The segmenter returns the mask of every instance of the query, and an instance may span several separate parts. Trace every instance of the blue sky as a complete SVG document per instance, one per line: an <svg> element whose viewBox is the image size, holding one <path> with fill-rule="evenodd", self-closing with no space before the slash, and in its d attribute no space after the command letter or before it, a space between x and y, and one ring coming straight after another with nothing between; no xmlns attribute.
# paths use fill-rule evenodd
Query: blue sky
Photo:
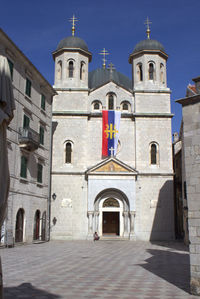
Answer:
<svg viewBox="0 0 200 299"><path fill-rule="evenodd" d="M54 79L54 64L51 53L55 50L60 40L67 36L71 35L71 25L68 20L74 14L79 20L76 27L76 35L85 40L93 57L90 66L90 70L101 67L102 63L99 53L104 47L109 51L108 62L112 62L117 70L131 78L131 66L128 62L128 58L133 49L138 42L146 38L146 29L144 23L147 16L152 20L151 30L151 38L159 41L164 45L166 52L169 56L167 66L168 87L172 90L171 99L171 103L172 111L175 115L172 122L172 131L179 131L181 116L181 106L174 100L184 97L187 85L192 82L192 78L200 76L200 40L199 36L200 30L200 0L170 0L166 1L150 0L142 0L138 1L134 0L103 0L99 1L93 0L59 0L55 1L47 0L38 1L20 0L16 1L10 0L1 0L1 27L6 33L38 69L47 80L52 84Z"/></svg>

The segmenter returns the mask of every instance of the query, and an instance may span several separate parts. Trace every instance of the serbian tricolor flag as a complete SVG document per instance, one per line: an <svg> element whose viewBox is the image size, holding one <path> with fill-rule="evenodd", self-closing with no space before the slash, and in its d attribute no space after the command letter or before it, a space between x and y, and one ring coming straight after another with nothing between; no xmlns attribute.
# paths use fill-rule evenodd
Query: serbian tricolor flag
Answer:
<svg viewBox="0 0 200 299"><path fill-rule="evenodd" d="M115 156L117 151L118 140L119 136L119 132L120 120L121 112L119 111L103 110L102 113L102 156L111 156L111 155Z"/></svg>

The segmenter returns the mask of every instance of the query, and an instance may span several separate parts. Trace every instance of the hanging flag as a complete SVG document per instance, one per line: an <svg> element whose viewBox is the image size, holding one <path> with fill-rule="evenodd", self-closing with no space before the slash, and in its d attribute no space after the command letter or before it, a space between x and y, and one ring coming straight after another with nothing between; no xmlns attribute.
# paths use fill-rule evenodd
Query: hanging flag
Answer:
<svg viewBox="0 0 200 299"><path fill-rule="evenodd" d="M102 156L111 156L111 155L115 156L117 151L118 140L119 136L119 132L120 120L121 112L119 111L103 110L102 113Z"/></svg>

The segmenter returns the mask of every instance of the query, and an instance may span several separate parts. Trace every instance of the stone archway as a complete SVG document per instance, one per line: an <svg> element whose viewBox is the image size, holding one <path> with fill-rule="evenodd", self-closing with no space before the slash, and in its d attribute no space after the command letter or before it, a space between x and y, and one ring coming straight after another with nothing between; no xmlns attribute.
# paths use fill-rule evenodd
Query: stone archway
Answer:
<svg viewBox="0 0 200 299"><path fill-rule="evenodd" d="M96 198L94 202L94 210L93 225L94 231L98 232L100 236L110 235L128 238L130 233L130 228L129 213L130 209L129 205L129 201L125 194L119 190L115 189L108 189L99 193Z"/></svg>
<svg viewBox="0 0 200 299"><path fill-rule="evenodd" d="M24 210L21 208L20 208L17 213L16 217L15 234L15 242L23 242L24 228Z"/></svg>

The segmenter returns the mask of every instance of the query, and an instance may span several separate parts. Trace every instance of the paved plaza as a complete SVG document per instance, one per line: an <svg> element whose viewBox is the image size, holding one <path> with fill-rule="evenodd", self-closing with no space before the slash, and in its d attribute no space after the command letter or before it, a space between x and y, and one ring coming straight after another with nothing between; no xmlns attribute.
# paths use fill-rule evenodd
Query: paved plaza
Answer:
<svg viewBox="0 0 200 299"><path fill-rule="evenodd" d="M3 267L5 299L16 299L21 298L25 299L34 298L43 299L48 298L52 299L61 298L65 299L94 298L108 298L113 299L117 298L144 299L185 299L198 298L189 294L189 255L185 246L181 243L171 243L161 242L152 244L148 242L112 241L54 241L47 243L27 245L0 250Z"/></svg>

